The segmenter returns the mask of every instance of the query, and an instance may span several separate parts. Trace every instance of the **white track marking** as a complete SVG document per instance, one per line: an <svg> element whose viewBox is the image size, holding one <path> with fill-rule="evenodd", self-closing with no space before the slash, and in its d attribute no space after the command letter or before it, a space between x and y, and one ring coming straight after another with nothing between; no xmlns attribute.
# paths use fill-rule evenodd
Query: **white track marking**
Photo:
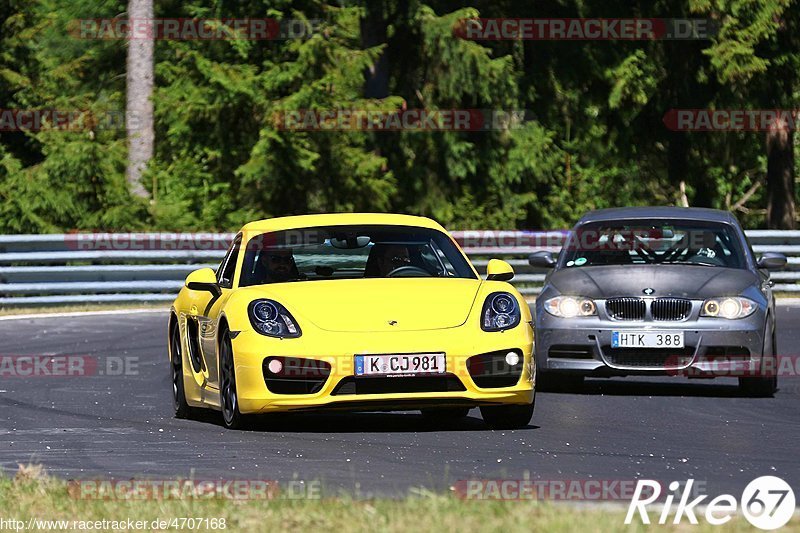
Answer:
<svg viewBox="0 0 800 533"><path fill-rule="evenodd" d="M77 317L101 315L124 315L137 314L160 313L165 313L169 312L169 308L163 308L161 309L138 309L120 310L94 311L55 313L27 314L21 315L14 315L0 316L0 321L47 318Z"/></svg>

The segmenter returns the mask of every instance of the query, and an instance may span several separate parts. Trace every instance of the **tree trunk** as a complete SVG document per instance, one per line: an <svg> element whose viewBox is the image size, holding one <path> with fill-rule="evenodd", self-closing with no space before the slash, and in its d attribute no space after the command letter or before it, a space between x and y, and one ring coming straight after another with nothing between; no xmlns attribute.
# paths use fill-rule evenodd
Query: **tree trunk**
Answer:
<svg viewBox="0 0 800 533"><path fill-rule="evenodd" d="M365 8L365 17L361 19L361 25L362 47L368 48L387 43L387 23L385 17L385 8L383 0L367 0ZM366 98L383 99L389 95L389 62L385 48L376 63L369 68L365 74L365 82L364 93Z"/></svg>
<svg viewBox="0 0 800 533"><path fill-rule="evenodd" d="M767 221L769 229L795 229L795 223L794 154L792 129L785 124L778 124L767 132L766 140L767 158L767 193L768 197L767 212Z"/></svg>
<svg viewBox="0 0 800 533"><path fill-rule="evenodd" d="M681 200L682 204L685 196L685 181L692 179L688 174L688 145L686 132L678 131L671 131L668 135L668 145L667 162L668 182L672 185L678 184L682 193ZM706 199L702 198L698 199L696 194L694 200L699 200L701 203Z"/></svg>
<svg viewBox="0 0 800 533"><path fill-rule="evenodd" d="M151 35L145 37L138 35L128 41L126 108L126 129L129 149L126 176L130 192L136 196L146 198L148 194L142 183L142 175L154 152L154 122L152 97L154 82L153 63L154 41ZM128 0L128 15L133 27L133 21L153 19L153 0Z"/></svg>

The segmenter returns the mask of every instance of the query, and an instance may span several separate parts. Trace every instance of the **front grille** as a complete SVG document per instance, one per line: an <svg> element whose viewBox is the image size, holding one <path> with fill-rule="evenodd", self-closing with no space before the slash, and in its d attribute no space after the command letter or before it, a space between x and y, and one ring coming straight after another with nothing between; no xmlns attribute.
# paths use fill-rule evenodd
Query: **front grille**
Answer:
<svg viewBox="0 0 800 533"><path fill-rule="evenodd" d="M613 348L608 345L603 346L604 357L608 363L615 366L645 368L656 368L660 369L671 368L677 368L686 366L692 361L695 347L654 349L630 348Z"/></svg>
<svg viewBox="0 0 800 533"><path fill-rule="evenodd" d="M494 388L514 386L520 379L524 363L524 357L520 350L516 349L514 350L505 350L478 355L468 358L467 365L471 377L476 385L481 388ZM517 357L517 363L511 367L506 361L506 356L512 351Z"/></svg>
<svg viewBox="0 0 800 533"><path fill-rule="evenodd" d="M554 345L549 348L548 355L549 358L578 359L593 359L593 351L591 346L571 345Z"/></svg>
<svg viewBox="0 0 800 533"><path fill-rule="evenodd" d="M654 320L667 321L678 321L688 318L691 311L692 305L690 300L678 298L658 298L651 303L651 313Z"/></svg>
<svg viewBox="0 0 800 533"><path fill-rule="evenodd" d="M610 318L614 320L644 320L646 309L645 301L640 298L626 297L620 298L611 298L606 301L606 311Z"/></svg>
<svg viewBox="0 0 800 533"><path fill-rule="evenodd" d="M341 380L331 394L335 396L342 395L387 394L431 392L457 392L466 390L460 380L453 374L445 374L440 376L377 377L347 377Z"/></svg>

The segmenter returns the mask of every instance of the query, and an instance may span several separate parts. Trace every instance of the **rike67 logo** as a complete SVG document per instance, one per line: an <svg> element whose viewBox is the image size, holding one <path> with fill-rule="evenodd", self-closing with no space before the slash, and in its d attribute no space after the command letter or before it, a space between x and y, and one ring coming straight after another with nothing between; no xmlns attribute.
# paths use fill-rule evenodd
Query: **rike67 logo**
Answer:
<svg viewBox="0 0 800 533"><path fill-rule="evenodd" d="M682 483L674 481L669 484L669 492L662 502L656 503L662 496L662 486L658 481L648 480L638 480L625 520L625 524L630 524L637 513L643 524L651 524L649 512L660 507L660 513L657 520L658 524L666 524L673 514L672 524L680 524L684 517L692 524L698 524L697 514L704 508L702 515L709 524L720 525L727 523L736 514L739 507L745 518L755 527L764 530L778 529L788 523L795 510L795 496L793 490L783 479L773 476L762 476L750 482L744 490L739 501L731 494L724 494L717 496L706 503L707 495L701 495L690 501L694 480L690 479L686 481L683 490L679 492ZM672 506L677 498L679 503Z"/></svg>

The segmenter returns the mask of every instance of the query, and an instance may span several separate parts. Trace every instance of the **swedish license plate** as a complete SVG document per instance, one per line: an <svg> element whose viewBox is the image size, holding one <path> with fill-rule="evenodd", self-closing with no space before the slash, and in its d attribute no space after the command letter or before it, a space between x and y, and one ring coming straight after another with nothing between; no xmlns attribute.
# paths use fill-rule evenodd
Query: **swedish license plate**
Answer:
<svg viewBox="0 0 800 533"><path fill-rule="evenodd" d="M446 361L444 353L433 353L431 354L398 354L376 355L355 355L355 376L406 376L440 374L446 373Z"/></svg>
<svg viewBox="0 0 800 533"><path fill-rule="evenodd" d="M612 331L612 348L684 348L684 331Z"/></svg>

